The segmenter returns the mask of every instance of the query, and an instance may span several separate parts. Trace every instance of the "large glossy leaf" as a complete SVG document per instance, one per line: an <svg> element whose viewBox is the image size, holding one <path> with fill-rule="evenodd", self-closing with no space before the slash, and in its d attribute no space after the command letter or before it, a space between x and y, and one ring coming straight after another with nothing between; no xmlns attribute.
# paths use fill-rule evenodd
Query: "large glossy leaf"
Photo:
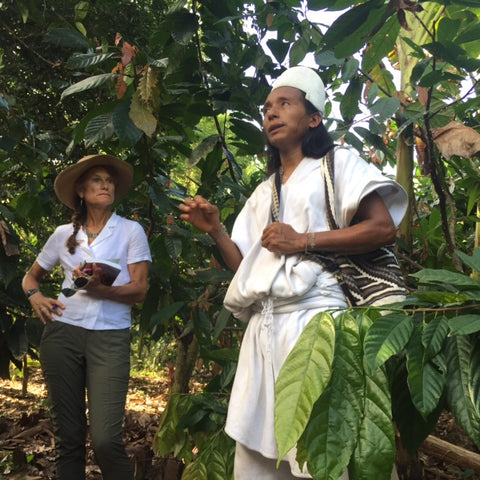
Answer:
<svg viewBox="0 0 480 480"><path fill-rule="evenodd" d="M198 21L196 16L186 10L181 10L174 12L168 16L170 21L169 25L171 29L171 34L173 39L177 42L183 45L187 45L197 30L198 26Z"/></svg>
<svg viewBox="0 0 480 480"><path fill-rule="evenodd" d="M470 256L459 250L455 250L455 252L465 265L469 266L471 269L477 272L480 272L480 248L476 247L473 251L473 254Z"/></svg>
<svg viewBox="0 0 480 480"><path fill-rule="evenodd" d="M386 10L383 4L383 0L371 0L364 3L360 3L340 16L331 26L326 33L324 39L327 49L333 49L338 58L348 57L361 49L366 42L370 34L383 25L387 18Z"/></svg>
<svg viewBox="0 0 480 480"><path fill-rule="evenodd" d="M391 52L397 40L400 29L400 25L396 17L392 15L385 23L370 41L362 57L362 71L368 73L382 62L385 57Z"/></svg>
<svg viewBox="0 0 480 480"><path fill-rule="evenodd" d="M113 118L113 114L111 113L106 113L93 118L87 125L85 131L85 143L89 146L99 143L111 138L114 132Z"/></svg>
<svg viewBox="0 0 480 480"><path fill-rule="evenodd" d="M99 53L74 54L67 60L67 65L69 68L76 69L88 68L92 66L97 65L102 63L108 59L113 57L116 53L111 52L109 53Z"/></svg>
<svg viewBox="0 0 480 480"><path fill-rule="evenodd" d="M389 480L395 458L395 432L393 427L391 397L388 378L384 368L378 369L373 373L364 355L363 360L363 366L365 378L365 399L361 426L355 451L349 466L349 480L369 480L373 478ZM361 315L361 338L365 336L372 324L372 320L366 315Z"/></svg>
<svg viewBox="0 0 480 480"><path fill-rule="evenodd" d="M211 135L203 139L201 143L193 150L190 157L188 161L188 166L191 167L195 166L201 159L207 156L218 143L220 139L218 135L214 134L216 135Z"/></svg>
<svg viewBox="0 0 480 480"><path fill-rule="evenodd" d="M90 46L85 36L76 30L72 28L54 28L45 34L43 38L44 41L60 47L63 47L77 49L86 49Z"/></svg>
<svg viewBox="0 0 480 480"><path fill-rule="evenodd" d="M438 406L431 414L424 418L415 407L411 398L407 383L407 371L404 357L395 361L393 367L389 376L392 380L391 394L392 396L392 408L395 425L398 429L403 447L408 451L410 455L414 456L427 436L431 433L435 426L442 410L444 406L441 401Z"/></svg>
<svg viewBox="0 0 480 480"><path fill-rule="evenodd" d="M413 318L407 315L397 313L393 313L384 316L376 320L369 329L366 335L364 345L366 358L371 368L375 370L381 366L392 356L401 352L407 344L411 336L414 329Z"/></svg>
<svg viewBox="0 0 480 480"><path fill-rule="evenodd" d="M434 411L438 404L443 391L445 380L445 376L436 367L432 361L424 362L424 349L421 340L421 333L420 329L416 329L413 334L407 347L407 355L408 385L414 405L424 418Z"/></svg>
<svg viewBox="0 0 480 480"><path fill-rule="evenodd" d="M464 274L443 269L424 269L410 275L419 280L420 283L427 283L432 282L450 284L459 287L466 287L480 289L480 282Z"/></svg>
<svg viewBox="0 0 480 480"><path fill-rule="evenodd" d="M130 99L126 98L116 105L113 113L112 120L115 133L122 145L132 147L139 141L143 134L143 132L135 126L129 115L130 107Z"/></svg>
<svg viewBox="0 0 480 480"><path fill-rule="evenodd" d="M445 341L449 332L449 327L447 319L444 315L438 315L427 323L424 327L422 337L422 344L425 349L425 358L427 361L431 359L441 351Z"/></svg>
<svg viewBox="0 0 480 480"><path fill-rule="evenodd" d="M445 350L447 362L447 371L446 394L449 409L454 415L457 421L462 428L480 449L480 418L471 399L470 390L471 381L470 376L470 360L474 344L470 338L466 336L457 336L448 339Z"/></svg>
<svg viewBox="0 0 480 480"><path fill-rule="evenodd" d="M475 332L480 331L480 314L465 314L456 316L448 320L448 324L451 331L451 335L455 336L458 335L467 335Z"/></svg>
<svg viewBox="0 0 480 480"><path fill-rule="evenodd" d="M363 84L360 79L354 77L350 82L341 100L340 105L340 109L343 119L347 122L351 121L359 111L359 104L363 87Z"/></svg>
<svg viewBox="0 0 480 480"><path fill-rule="evenodd" d="M119 75L108 73L96 75L87 78L68 87L62 92L61 98L62 100L68 96L74 94L79 93L91 89L96 88L108 82L116 79Z"/></svg>
<svg viewBox="0 0 480 480"><path fill-rule="evenodd" d="M327 388L315 404L310 420L301 438L302 450L306 451L309 471L314 478L338 478L345 470L349 462L357 441L364 412L365 396L365 382L363 368L360 334L357 322L349 313L340 316L337 320L337 337L332 376Z"/></svg>
<svg viewBox="0 0 480 480"><path fill-rule="evenodd" d="M319 313L306 326L283 365L275 385L275 433L280 459L290 450L294 447L304 430L315 402L325 389L331 377L335 343L335 332L334 321L331 315L327 313ZM292 418L292 422L286 422L284 418Z"/></svg>
<svg viewBox="0 0 480 480"><path fill-rule="evenodd" d="M193 396L186 395L172 394L169 399L167 406L161 416L157 432L152 443L152 448L155 453L163 457L167 457L172 453L180 458L184 456L187 460L193 456L191 452L190 440L187 432L178 428L180 417L192 407Z"/></svg>
<svg viewBox="0 0 480 480"><path fill-rule="evenodd" d="M472 351L470 359L470 393L471 399L476 411L476 416L479 417L480 415L480 354L479 341L480 340L476 339Z"/></svg>
<svg viewBox="0 0 480 480"><path fill-rule="evenodd" d="M8 343L8 347L10 351L16 360L22 360L24 356L28 350L28 339L26 330L25 325L25 318L17 319L9 331L7 337Z"/></svg>
<svg viewBox="0 0 480 480"><path fill-rule="evenodd" d="M458 44L451 42L445 42L441 43L437 42L433 42L422 46L436 57L448 62L459 69L464 69L468 71L473 71L480 68L480 60L470 57L465 50L462 49Z"/></svg>
<svg viewBox="0 0 480 480"><path fill-rule="evenodd" d="M267 39L267 45L270 50L275 57L278 62L281 63L283 62L290 48L290 43L282 39Z"/></svg>
<svg viewBox="0 0 480 480"><path fill-rule="evenodd" d="M206 465L197 459L193 462L187 465L182 475L182 480L209 480L209 478Z"/></svg>
<svg viewBox="0 0 480 480"><path fill-rule="evenodd" d="M389 118L395 115L400 107L400 99L394 97L390 98L379 98L374 104L369 107L372 114L378 115L379 119L385 121Z"/></svg>

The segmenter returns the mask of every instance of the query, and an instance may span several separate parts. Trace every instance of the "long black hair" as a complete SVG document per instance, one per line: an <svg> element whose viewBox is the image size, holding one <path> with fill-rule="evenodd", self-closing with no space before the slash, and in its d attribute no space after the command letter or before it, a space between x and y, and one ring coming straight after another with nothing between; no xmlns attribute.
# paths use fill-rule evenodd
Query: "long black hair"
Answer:
<svg viewBox="0 0 480 480"><path fill-rule="evenodd" d="M325 156L334 146L333 140L322 121L318 126L311 129L307 132L302 141L302 152L305 157L307 157L319 159ZM281 164L280 154L277 148L273 146L266 140L267 168L267 175L270 175L274 173L280 168ZM305 99L305 95L302 91L303 95L303 101L308 115L318 112L318 109L309 101Z"/></svg>

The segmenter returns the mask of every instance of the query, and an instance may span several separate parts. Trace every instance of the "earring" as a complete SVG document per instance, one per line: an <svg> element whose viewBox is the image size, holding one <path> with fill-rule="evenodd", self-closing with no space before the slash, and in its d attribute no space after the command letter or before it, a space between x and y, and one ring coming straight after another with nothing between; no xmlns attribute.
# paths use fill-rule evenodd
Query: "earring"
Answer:
<svg viewBox="0 0 480 480"><path fill-rule="evenodd" d="M84 207L84 200L82 196L80 199L80 208L83 209Z"/></svg>

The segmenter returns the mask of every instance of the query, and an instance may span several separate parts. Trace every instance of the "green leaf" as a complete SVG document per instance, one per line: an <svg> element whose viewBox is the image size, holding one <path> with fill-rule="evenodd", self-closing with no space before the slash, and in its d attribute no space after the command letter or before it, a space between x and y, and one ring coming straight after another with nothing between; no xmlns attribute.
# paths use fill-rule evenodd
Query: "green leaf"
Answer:
<svg viewBox="0 0 480 480"><path fill-rule="evenodd" d="M351 80L357 73L359 66L359 62L357 59L353 58L346 61L342 70L342 79L346 82Z"/></svg>
<svg viewBox="0 0 480 480"><path fill-rule="evenodd" d="M208 474L207 472L207 468L202 462L197 459L193 462L187 465L182 475L182 480L209 480Z"/></svg>
<svg viewBox="0 0 480 480"><path fill-rule="evenodd" d="M160 418L159 426L152 443L152 449L158 456L167 457L172 453L176 457L189 459L193 456L191 452L190 438L187 432L178 428L180 417L191 408L193 401L193 395L189 395L171 394L166 407Z"/></svg>
<svg viewBox="0 0 480 480"><path fill-rule="evenodd" d="M384 121L394 116L400 107L400 99L395 97L389 97L387 98L381 98L377 100L374 104L370 106L370 110L373 115L379 115L379 121Z"/></svg>
<svg viewBox="0 0 480 480"><path fill-rule="evenodd" d="M350 82L341 100L340 105L340 109L343 119L347 122L352 121L355 116L359 111L359 104L363 87L363 83L357 78L353 78Z"/></svg>
<svg viewBox="0 0 480 480"><path fill-rule="evenodd" d="M193 150L188 161L188 165L190 168L195 166L202 158L206 157L219 142L220 140L219 136L216 134L207 137L203 139L201 143Z"/></svg>
<svg viewBox="0 0 480 480"><path fill-rule="evenodd" d="M350 478L357 480L369 480L373 478L378 479L382 478L389 479L395 459L395 434L392 416L392 405L388 378L384 367L372 372L364 355L363 360L363 367L365 379L365 401L363 409L362 421L357 443L349 468ZM365 336L372 324L372 320L366 313L360 317L361 337Z"/></svg>
<svg viewBox="0 0 480 480"><path fill-rule="evenodd" d="M424 349L421 340L421 333L419 329L416 329L407 346L407 355L408 385L414 405L424 418L434 411L438 404L442 393L445 381L444 375L440 373L431 361L427 362L424 361Z"/></svg>
<svg viewBox="0 0 480 480"><path fill-rule="evenodd" d="M423 418L413 404L407 384L407 371L404 357L392 361L395 366L389 375L392 380L391 394L392 396L392 408L394 420L400 434L401 442L410 455L414 456L426 438L434 429L444 405L441 402L438 407L429 415L425 418Z"/></svg>
<svg viewBox="0 0 480 480"><path fill-rule="evenodd" d="M456 316L448 320L448 324L450 328L450 334L454 336L461 335L466 335L480 331L480 314L467 314Z"/></svg>
<svg viewBox="0 0 480 480"><path fill-rule="evenodd" d="M391 16L380 29L372 38L369 43L362 56L362 71L368 73L382 62L385 57L394 49L400 29L400 24L395 16Z"/></svg>
<svg viewBox="0 0 480 480"><path fill-rule="evenodd" d="M197 17L186 10L178 10L167 16L168 19L172 37L176 42L182 45L188 45L199 27Z"/></svg>
<svg viewBox="0 0 480 480"><path fill-rule="evenodd" d="M366 358L373 371L381 366L391 357L401 352L407 344L414 330L414 326L412 317L404 314L393 313L381 317L374 322L369 329L366 335L364 343L365 353Z"/></svg>
<svg viewBox="0 0 480 480"><path fill-rule="evenodd" d="M109 73L105 73L86 78L68 87L62 92L61 97L61 101L65 98L70 95L78 93L91 89L96 88L108 82L116 79L119 75Z"/></svg>
<svg viewBox="0 0 480 480"><path fill-rule="evenodd" d="M100 64L107 60L115 55L114 53L103 53L99 54L95 53L80 54L76 53L69 58L67 62L67 66L72 69L79 69L88 68L92 66Z"/></svg>
<svg viewBox="0 0 480 480"><path fill-rule="evenodd" d="M143 136L143 132L137 128L130 118L129 114L131 101L131 98L125 98L116 105L113 112L112 120L115 132L122 145L129 147L133 147Z"/></svg>
<svg viewBox="0 0 480 480"><path fill-rule="evenodd" d="M362 423L353 457L349 467L350 478L357 480L390 479L391 474L395 459L395 432L393 424L391 409L391 400L389 388L389 382L385 371L382 367L373 374L366 374L366 388L365 403ZM366 371L370 371L366 364Z"/></svg>
<svg viewBox="0 0 480 480"><path fill-rule="evenodd" d="M290 48L290 43L285 41L282 39L267 39L267 45L270 50L280 64L283 62Z"/></svg>
<svg viewBox="0 0 480 480"><path fill-rule="evenodd" d="M471 398L476 411L477 417L480 416L480 351L477 339L474 345L470 359L470 387L469 389Z"/></svg>
<svg viewBox="0 0 480 480"><path fill-rule="evenodd" d="M432 43L423 45L424 48L436 57L441 59L460 69L464 69L468 71L474 71L480 68L480 60L472 57L456 43L450 42L445 42L441 43L437 42L432 42Z"/></svg>
<svg viewBox="0 0 480 480"><path fill-rule="evenodd" d="M410 275L419 280L420 283L432 283L449 284L458 287L467 287L476 289L480 289L480 283L467 275L443 269L424 269Z"/></svg>
<svg viewBox="0 0 480 480"><path fill-rule="evenodd" d="M247 147L247 151L252 154L255 154L263 151L264 147L264 135L262 131L250 122L246 122L235 118L230 118L231 127L231 131L242 141L242 145L245 143Z"/></svg>
<svg viewBox="0 0 480 480"><path fill-rule="evenodd" d="M356 445L364 412L365 394L365 381L363 367L360 335L357 322L350 313L345 313L336 318L336 337L335 354L331 379L326 389L315 404L310 419L300 442L307 451L308 468L313 478L338 478L342 475L348 464Z"/></svg>
<svg viewBox="0 0 480 480"><path fill-rule="evenodd" d="M446 317L442 315L437 316L425 325L422 335L422 344L425 349L425 356L426 360L430 360L442 351L441 350L449 332L449 325Z"/></svg>
<svg viewBox="0 0 480 480"><path fill-rule="evenodd" d="M288 451L294 447L308 422L313 405L324 390L330 379L335 345L335 333L334 320L330 314L323 312L312 318L303 331L282 367L275 385L275 402L274 409L275 433L279 454L278 458L282 459ZM292 418L292 422L285 422L286 417Z"/></svg>
<svg viewBox="0 0 480 480"><path fill-rule="evenodd" d="M454 415L458 423L471 439L475 442L476 446L480 448L480 418L472 402L470 394L470 387L471 383L470 376L470 360L473 349L473 343L470 337L464 336L459 336L448 338L445 351L447 362L447 372L446 395L449 409Z"/></svg>
<svg viewBox="0 0 480 480"><path fill-rule="evenodd" d="M480 248L476 247L473 251L472 256L470 256L459 250L455 250L455 252L465 265L469 266L471 269L475 271L480 273Z"/></svg>
<svg viewBox="0 0 480 480"><path fill-rule="evenodd" d="M290 65L298 65L305 57L309 50L309 46L310 44L309 39L302 35L299 39L294 42L291 48L289 53L290 61Z"/></svg>
<svg viewBox="0 0 480 480"><path fill-rule="evenodd" d="M73 29L69 28L54 28L45 34L42 41L64 48L81 49L85 49L89 48L89 44L85 36Z"/></svg>
<svg viewBox="0 0 480 480"><path fill-rule="evenodd" d="M152 328L157 325L165 323L173 318L177 313L186 303L182 301L178 301L160 309L151 317L150 322L150 327Z"/></svg>
<svg viewBox="0 0 480 480"><path fill-rule="evenodd" d="M473 24L459 34L455 41L460 44L465 43L474 42L480 40L480 22L478 22Z"/></svg>
<svg viewBox="0 0 480 480"><path fill-rule="evenodd" d="M113 115L112 112L100 115L92 119L87 125L85 131L85 142L88 147L96 143L100 143L112 137L114 132L113 119Z"/></svg>
<svg viewBox="0 0 480 480"><path fill-rule="evenodd" d="M83 1L76 3L74 9L75 13L75 21L79 21L83 20L87 17L90 4L90 2L88 1Z"/></svg>
<svg viewBox="0 0 480 480"><path fill-rule="evenodd" d="M8 332L7 338L8 348L15 359L19 361L23 359L24 355L27 353L29 344L28 340L27 333L25 326L25 319L20 319L15 321L12 327Z"/></svg>

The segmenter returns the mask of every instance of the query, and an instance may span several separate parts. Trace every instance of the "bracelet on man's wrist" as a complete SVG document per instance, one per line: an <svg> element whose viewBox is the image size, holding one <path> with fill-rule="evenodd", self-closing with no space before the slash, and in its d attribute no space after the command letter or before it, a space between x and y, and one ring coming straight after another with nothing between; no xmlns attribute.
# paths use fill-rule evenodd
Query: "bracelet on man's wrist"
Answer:
<svg viewBox="0 0 480 480"><path fill-rule="evenodd" d="M220 231L216 234L215 235L209 234L213 241L216 242L224 235L228 235L227 229L223 223L220 223Z"/></svg>

